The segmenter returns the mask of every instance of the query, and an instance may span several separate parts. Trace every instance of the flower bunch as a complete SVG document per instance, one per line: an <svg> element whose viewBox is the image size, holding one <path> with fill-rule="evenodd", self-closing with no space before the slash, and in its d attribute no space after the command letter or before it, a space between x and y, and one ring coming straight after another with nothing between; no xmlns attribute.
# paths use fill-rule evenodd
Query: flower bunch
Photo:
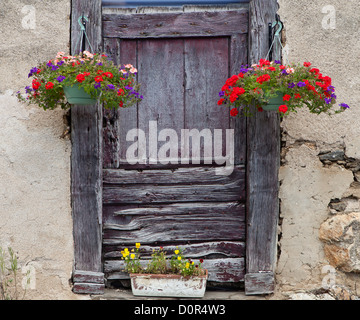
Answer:
<svg viewBox="0 0 360 320"><path fill-rule="evenodd" d="M203 259L199 259L199 263L197 264L189 258L185 259L180 248L177 247L175 251L174 250L174 255L171 257L170 264L172 272L176 274L179 273L184 276L196 275L200 275L201 274Z"/></svg>
<svg viewBox="0 0 360 320"><path fill-rule="evenodd" d="M203 271L202 268L203 259L200 259L198 263L196 263L190 259L186 259L182 253L182 249L177 247L169 260L168 260L166 251L161 247L158 249L153 249L153 252L151 256L151 260L147 263L145 267L142 267L140 263L140 251L139 253L140 243L136 243L135 248L130 250L126 247L122 252L122 258L125 262L125 271L131 273L164 274L179 274L183 276L201 275Z"/></svg>
<svg viewBox="0 0 360 320"><path fill-rule="evenodd" d="M58 52L55 58L38 66L31 68L27 78L32 78L31 85L25 87L25 94L18 92L17 96L20 101L37 104L44 109L53 109L59 106L64 109L70 107L66 99L63 88L67 86L72 86L76 85L81 88L93 98L98 98L105 108L109 108L128 107L135 104L144 98L139 93L139 85L135 80L137 69L130 64L119 66L114 65L105 54L93 54L87 51L85 51L79 55L73 56L67 55L63 52Z"/></svg>
<svg viewBox="0 0 360 320"><path fill-rule="evenodd" d="M232 75L226 82L219 93L218 105L229 105L231 108L230 112L231 116L237 116L242 109L244 116L249 116L253 115L253 111L258 111L262 112L265 105L267 105L272 98L278 97L282 98L282 102L278 107L278 112L282 115L297 111L301 107L307 106L310 112L316 114L325 113L332 114L331 110L336 104L336 96L334 87L331 78L322 74L319 69L312 67L310 62L304 62L303 65L293 65L285 66L279 61L269 61L262 58L257 65L256 63L250 67L246 66L242 66L239 74ZM341 103L337 109L332 113L339 113L350 107L346 103Z"/></svg>

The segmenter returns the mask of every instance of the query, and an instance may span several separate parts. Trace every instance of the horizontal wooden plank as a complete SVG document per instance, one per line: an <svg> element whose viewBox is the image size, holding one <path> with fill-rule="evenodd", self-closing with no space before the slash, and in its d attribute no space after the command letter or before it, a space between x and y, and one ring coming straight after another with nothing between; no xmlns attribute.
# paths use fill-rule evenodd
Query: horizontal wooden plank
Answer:
<svg viewBox="0 0 360 320"><path fill-rule="evenodd" d="M248 32L248 9L239 9L241 10L204 12L173 12L157 13L135 14L103 14L103 36L106 38L126 38L130 39L139 38L164 37L178 37L223 36Z"/></svg>
<svg viewBox="0 0 360 320"><path fill-rule="evenodd" d="M112 187L104 186L103 191L103 204L109 204L116 203L120 204L143 203L161 203L184 202L207 201L212 201L216 202L223 201L244 201L246 196L245 191L245 183L235 182L222 185L173 185L169 186L163 185L125 185L117 187Z"/></svg>
<svg viewBox="0 0 360 320"><path fill-rule="evenodd" d="M90 294L99 295L104 294L105 286L105 284L91 283L74 283L72 291L77 294Z"/></svg>
<svg viewBox="0 0 360 320"><path fill-rule="evenodd" d="M249 295L270 294L274 292L275 288L275 282L274 273L270 271L262 271L264 272L250 273L246 274L244 279L245 281L245 295Z"/></svg>
<svg viewBox="0 0 360 320"><path fill-rule="evenodd" d="M133 216L139 216L148 215L157 216L178 215L201 214L207 214L207 216L213 216L220 215L233 216L243 221L245 220L245 204L237 202L193 202L191 203L177 203L149 205L107 205L103 207L103 217L104 223L114 223L125 224L129 223Z"/></svg>
<svg viewBox="0 0 360 320"><path fill-rule="evenodd" d="M72 279L75 284L76 282L83 283L94 283L103 284L104 282L104 274L101 272L95 272L87 271L75 270L73 273Z"/></svg>
<svg viewBox="0 0 360 320"><path fill-rule="evenodd" d="M245 184L246 173L244 166L235 166L230 175L220 175L216 173L219 168L209 167L201 167L183 168L156 170L135 170L113 169L107 169L103 170L103 182L105 186L128 184L167 184L165 185L174 184L226 184L235 181Z"/></svg>
<svg viewBox="0 0 360 320"><path fill-rule="evenodd" d="M223 241L219 242L209 242L190 244L179 244L179 248L181 248L183 253L187 258L196 259L209 257L213 258L217 257L230 258L234 258L243 257L245 253L245 242ZM125 244L121 244L117 246L113 246L104 244L103 249L103 255L104 259L119 258L123 257L120 251L126 247L130 250L134 247L134 243L129 246ZM159 250L159 246L141 245L141 257L148 258L151 256L153 249ZM166 253L170 258L176 248L176 245L162 245L163 249Z"/></svg>
<svg viewBox="0 0 360 320"><path fill-rule="evenodd" d="M209 274L208 281L221 282L239 282L244 280L245 269L244 264L244 258L226 258L224 259L210 259L204 260L203 267L207 269ZM107 260L104 264L104 271L106 274L108 280L114 280L129 279L129 274L123 271L125 267L124 261L120 260ZM142 260L141 263L144 267L147 263L147 260Z"/></svg>
<svg viewBox="0 0 360 320"><path fill-rule="evenodd" d="M202 241L225 240L235 240L237 241L245 239L245 222L237 217L231 216L225 214L221 215L193 214L189 215L179 215L155 216L151 215L141 216L134 216L128 224L114 224L104 223L103 230L103 241L105 244L124 243L132 243L137 242L152 243L162 241Z"/></svg>

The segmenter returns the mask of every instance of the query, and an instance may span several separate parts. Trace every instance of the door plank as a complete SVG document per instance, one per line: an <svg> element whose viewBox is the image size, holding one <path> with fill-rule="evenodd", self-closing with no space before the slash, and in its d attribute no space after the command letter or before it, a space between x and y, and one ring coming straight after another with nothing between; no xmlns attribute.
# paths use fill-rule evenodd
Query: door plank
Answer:
<svg viewBox="0 0 360 320"><path fill-rule="evenodd" d="M244 257L245 251L245 242L225 241L215 241L213 242L207 242L188 244L181 243L170 245L162 245L163 250L167 253L166 256L170 258L177 246L182 249L183 254L188 258L194 259L205 258L231 258ZM128 247L130 251L134 247L134 243L129 244L127 243L120 243L117 245L113 245L111 239L104 241L103 251L105 260L106 259L122 258L121 251ZM153 249L157 250L160 248L159 244L155 245L148 245L141 242L141 258L150 259Z"/></svg>
<svg viewBox="0 0 360 320"><path fill-rule="evenodd" d="M103 191L103 200L104 204L109 204L116 203L120 204L143 203L141 204L150 203L188 202L201 201L245 201L245 188L244 184L238 182L234 182L223 185L173 185L169 186L163 185L143 185L140 189L138 185L126 185L118 187L110 187L104 186Z"/></svg>
<svg viewBox="0 0 360 320"><path fill-rule="evenodd" d="M139 41L138 46L139 76L139 80L145 94L138 113L138 128L142 130L147 134L147 144L148 148L147 159L147 163L158 163L158 154L161 147L168 141L166 137L162 137L166 141L160 142L162 138L158 137L158 132L165 128L176 133L177 137L181 135L181 129L184 128L184 107L183 102L184 90L183 83L184 79L183 56L184 44L182 39L166 40L155 39ZM173 156L177 162L180 155L178 146L176 154ZM154 126L151 130L155 135L149 134L150 120Z"/></svg>
<svg viewBox="0 0 360 320"><path fill-rule="evenodd" d="M237 181L245 184L246 174L244 166L236 166L230 175L218 175L216 171L217 168L211 167L201 167L183 168L156 170L135 170L113 169L109 169L103 170L103 182L105 186L129 184L210 184L225 184Z"/></svg>
<svg viewBox="0 0 360 320"><path fill-rule="evenodd" d="M220 36L238 33L248 33L248 9L239 9L241 10L225 11L201 12L178 12L135 14L131 15L125 14L103 14L103 33L105 37L113 37L128 38L132 39L137 38L169 37L176 38L181 37Z"/></svg>

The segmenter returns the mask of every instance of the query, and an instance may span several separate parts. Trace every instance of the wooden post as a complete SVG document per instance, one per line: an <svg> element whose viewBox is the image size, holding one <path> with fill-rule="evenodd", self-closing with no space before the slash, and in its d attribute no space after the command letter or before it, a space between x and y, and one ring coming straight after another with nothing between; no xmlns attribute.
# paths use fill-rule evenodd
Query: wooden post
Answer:
<svg viewBox="0 0 360 320"><path fill-rule="evenodd" d="M278 192L278 173L280 162L280 123L278 114L267 112L259 113L254 117L248 119L247 166L247 223L246 256L245 294L268 294L273 292L275 287L274 272L276 262L277 230L279 209ZM266 58L269 48L269 36L268 23L275 21L278 7L276 0L252 0L250 4L249 53L249 64L257 63L262 58ZM280 55L279 51L275 49L273 53L273 59L279 59Z"/></svg>
<svg viewBox="0 0 360 320"><path fill-rule="evenodd" d="M73 289L74 293L101 294L104 290L104 276L101 263L102 229L102 106L99 104L87 106L75 105L71 107L71 126L72 156L71 160L72 198L73 229L74 241L74 256ZM73 0L71 16L71 55L79 54L80 48L75 48L76 44L80 44L79 39L81 34L78 19L83 15L89 19L86 25L86 33L95 52L101 52L102 47L101 24L101 0ZM87 42L85 50L91 51Z"/></svg>

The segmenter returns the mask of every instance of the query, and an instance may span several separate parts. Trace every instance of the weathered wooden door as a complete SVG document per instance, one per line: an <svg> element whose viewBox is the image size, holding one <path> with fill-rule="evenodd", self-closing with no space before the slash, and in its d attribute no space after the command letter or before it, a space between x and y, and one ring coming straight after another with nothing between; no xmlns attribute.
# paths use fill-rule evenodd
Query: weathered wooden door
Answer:
<svg viewBox="0 0 360 320"><path fill-rule="evenodd" d="M227 78L232 74L240 72L241 65L247 63L248 9L242 8L209 12L179 11L119 14L108 10L103 13L104 50L118 64L132 64L138 68L138 79L144 99L137 107L104 112L103 133L103 249L104 271L108 281L126 279L127 275L120 271L123 267L120 251L139 242L146 251L145 256L150 256L152 248L161 246L170 253L177 245L184 248L184 254L191 258L205 260L204 265L209 271L209 281L239 283L244 280L245 267L246 135L246 120L230 119L228 109L217 105L219 91ZM234 167L226 173L217 172L218 168L224 166L224 157L230 157L234 150ZM139 161L129 161L129 155L135 155L130 160L137 156Z"/></svg>

